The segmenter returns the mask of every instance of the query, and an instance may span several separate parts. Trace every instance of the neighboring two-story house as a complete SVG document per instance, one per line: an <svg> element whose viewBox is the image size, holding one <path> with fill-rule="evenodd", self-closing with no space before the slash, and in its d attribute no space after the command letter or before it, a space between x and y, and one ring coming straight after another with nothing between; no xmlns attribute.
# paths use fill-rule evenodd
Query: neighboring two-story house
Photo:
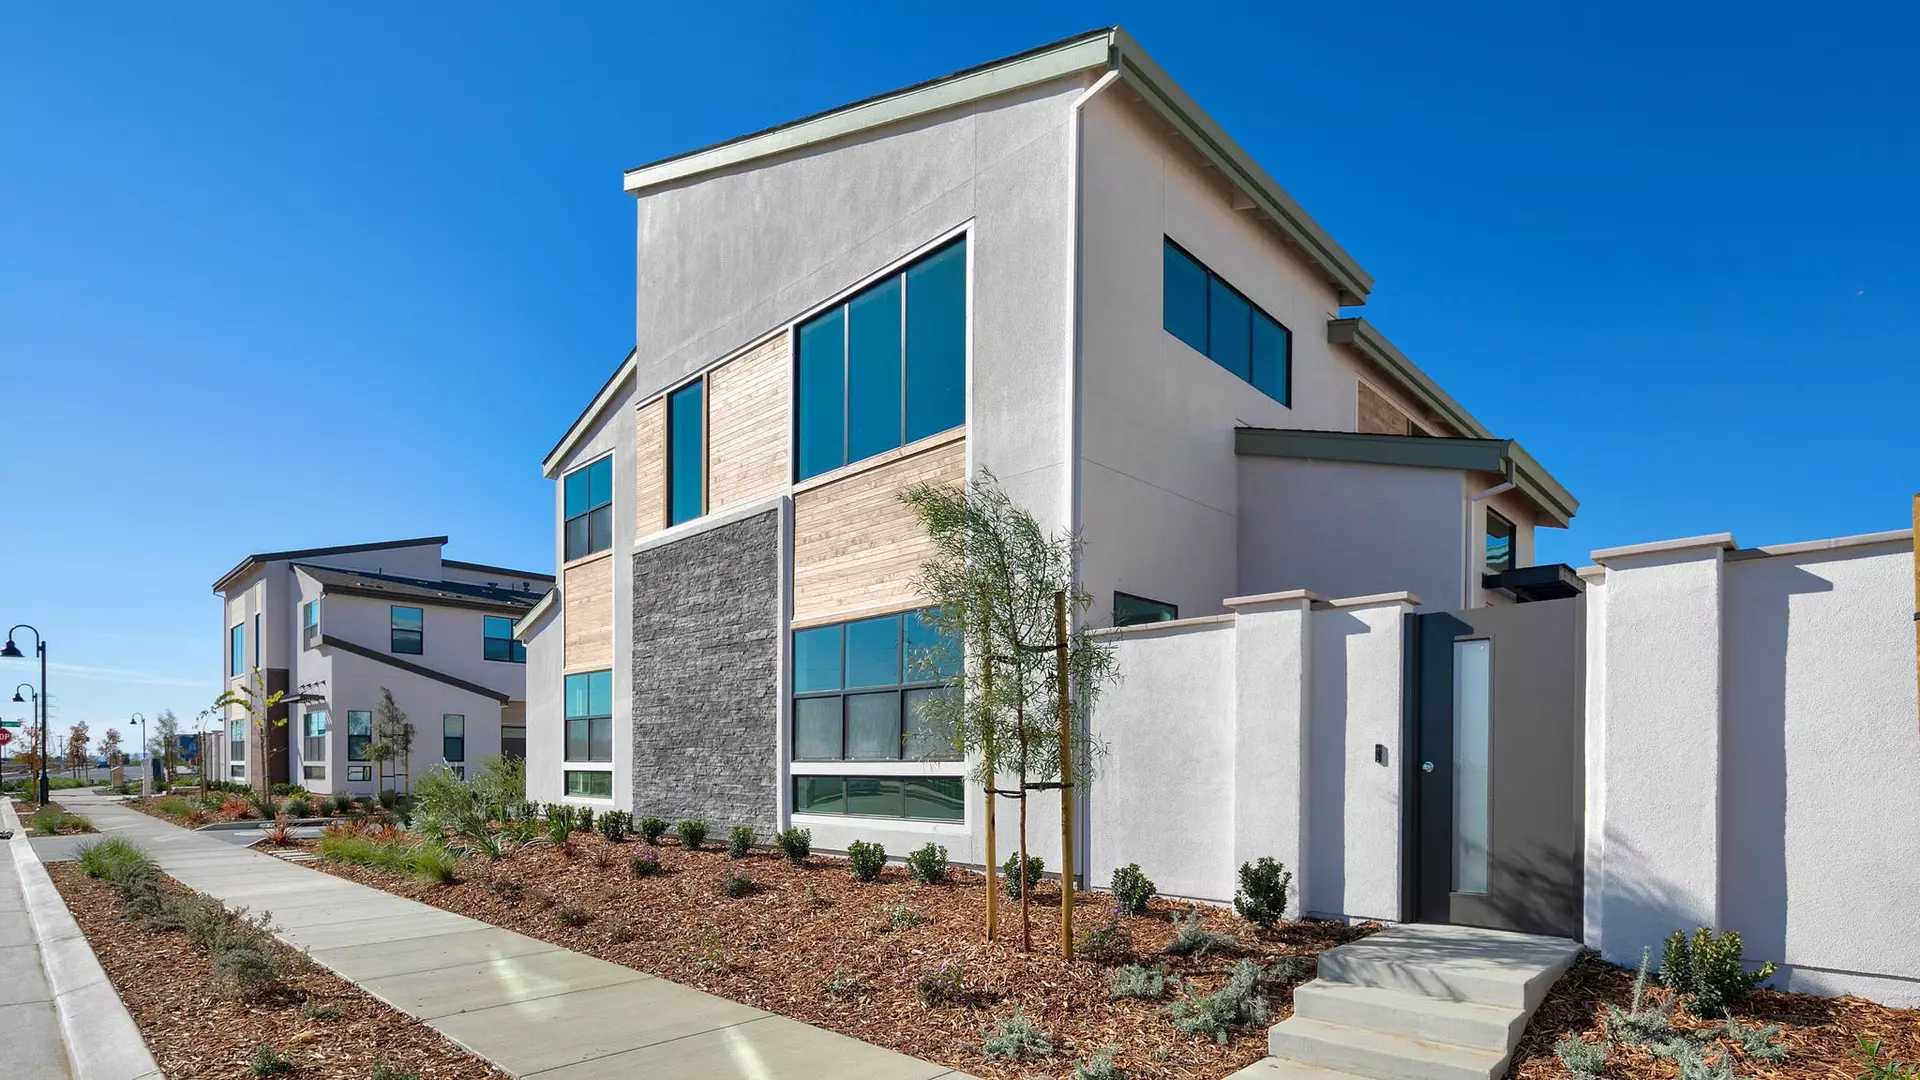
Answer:
<svg viewBox="0 0 1920 1080"><path fill-rule="evenodd" d="M805 824L824 848L866 837L899 852L932 838L974 862L981 805L961 760L912 760L917 703L940 689L917 683L902 660L923 628L914 577L930 548L898 493L918 481L958 483L986 468L1046 526L1084 537L1080 574L1097 625L1212 615L1231 597L1301 588L1341 597L1409 589L1435 610L1504 602L1532 559L1535 528L1566 526L1576 503L1517 443L1495 437L1369 324L1341 310L1364 303L1372 284L1365 272L1125 34L1110 28L629 171L624 185L638 203L637 345L543 462L555 485L557 588L518 624L528 652L529 794L760 828Z"/></svg>
<svg viewBox="0 0 1920 1080"><path fill-rule="evenodd" d="M550 575L442 559L446 536L249 555L212 586L223 599L223 687L284 694L259 725L237 706L226 709L225 731L207 737L208 776L238 782L254 782L263 769L269 783L297 783L312 791L370 794L443 761L463 773L470 764L493 755L525 753L525 651L510 630L554 584ZM383 689L415 729L407 762L378 763L371 754Z"/></svg>

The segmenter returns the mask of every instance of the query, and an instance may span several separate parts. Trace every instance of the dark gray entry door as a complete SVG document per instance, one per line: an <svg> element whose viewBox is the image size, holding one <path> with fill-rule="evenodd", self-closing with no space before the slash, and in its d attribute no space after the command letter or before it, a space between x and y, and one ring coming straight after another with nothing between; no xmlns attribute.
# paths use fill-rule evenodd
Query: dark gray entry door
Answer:
<svg viewBox="0 0 1920 1080"><path fill-rule="evenodd" d="M1409 878L1417 921L1458 924L1580 938L1581 928L1584 827L1584 597L1414 616L1416 731Z"/></svg>

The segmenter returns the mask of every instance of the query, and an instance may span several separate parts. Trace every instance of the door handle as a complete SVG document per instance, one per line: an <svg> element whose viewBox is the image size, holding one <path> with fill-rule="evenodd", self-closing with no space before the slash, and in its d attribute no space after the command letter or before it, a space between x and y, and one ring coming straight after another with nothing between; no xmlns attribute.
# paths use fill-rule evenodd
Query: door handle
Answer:
<svg viewBox="0 0 1920 1080"><path fill-rule="evenodd" d="M1431 761L1423 761L1421 764L1421 770L1425 773L1430 773L1434 771L1435 767L1434 763Z"/></svg>

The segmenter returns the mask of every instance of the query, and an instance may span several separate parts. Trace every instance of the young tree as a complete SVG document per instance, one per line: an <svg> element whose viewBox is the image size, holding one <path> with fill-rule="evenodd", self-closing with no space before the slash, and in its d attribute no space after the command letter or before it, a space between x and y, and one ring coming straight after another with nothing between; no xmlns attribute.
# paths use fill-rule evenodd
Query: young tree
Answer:
<svg viewBox="0 0 1920 1080"><path fill-rule="evenodd" d="M87 723L81 722L73 725L69 730L65 752L66 761L70 774L77 778L88 765L88 748L91 741Z"/></svg>
<svg viewBox="0 0 1920 1080"><path fill-rule="evenodd" d="M179 721L169 708L159 712L151 727L153 743L145 749L151 757L161 762L167 782L171 784L179 756Z"/></svg>
<svg viewBox="0 0 1920 1080"><path fill-rule="evenodd" d="M102 738L100 746L100 753L107 761L110 767L123 765L125 760L122 750L122 736L117 729L109 728Z"/></svg>
<svg viewBox="0 0 1920 1080"><path fill-rule="evenodd" d="M374 721L373 740L366 752L370 760L381 763L382 785L390 775L396 779L395 789L404 793L410 793L410 760L415 728L394 700L389 689L382 687Z"/></svg>
<svg viewBox="0 0 1920 1080"><path fill-rule="evenodd" d="M238 708L245 716L252 735L250 739L248 772L251 786L258 792L265 793L270 789L270 753L268 733L272 728L285 727L287 718L271 719L271 712L285 695L285 690L268 692L262 670L253 666L250 670L250 682L222 693L203 716L213 714L220 717L223 727L220 737L225 737L226 711L229 707Z"/></svg>
<svg viewBox="0 0 1920 1080"><path fill-rule="evenodd" d="M13 760L28 770L21 790L30 799L37 797L26 793L37 790L37 783L34 779L38 774L41 764L41 752L40 733L37 723L27 723L19 730L20 748L11 755Z"/></svg>
<svg viewBox="0 0 1920 1080"><path fill-rule="evenodd" d="M1060 790L1064 841L1074 782L1085 782L1099 748L1087 733L1085 719L1098 693L1117 673L1112 647L1093 638L1088 628L1069 629L1068 615L1088 607L1092 599L1077 587L1073 571L1079 538L1046 531L1004 492L991 472L983 469L967 487L920 484L902 494L932 541L936 553L922 566L916 585L935 607L924 618L967 652L969 660L949 682L961 692L928 701L922 715L928 726L975 760L974 777L986 790L989 815L996 796L1017 800L1022 949L1031 951L1030 896L1027 881L1027 808L1030 791ZM1063 845L1063 953L1071 955L1070 846ZM988 825L988 874L993 874L993 828ZM998 778L1011 773L1016 782L1011 789L997 788Z"/></svg>

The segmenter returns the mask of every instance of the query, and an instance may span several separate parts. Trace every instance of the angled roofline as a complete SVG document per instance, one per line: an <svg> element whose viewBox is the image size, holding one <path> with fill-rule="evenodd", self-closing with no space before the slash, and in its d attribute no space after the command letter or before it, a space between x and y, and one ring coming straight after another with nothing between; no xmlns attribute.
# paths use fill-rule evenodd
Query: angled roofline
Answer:
<svg viewBox="0 0 1920 1080"><path fill-rule="evenodd" d="M631 195L761 159L787 153L1092 70L1114 71L1152 110L1237 188L1248 209L1261 210L1334 285L1342 306L1364 304L1374 282L1355 260L1121 28L1113 25L931 80L627 170L623 187Z"/></svg>
<svg viewBox="0 0 1920 1080"><path fill-rule="evenodd" d="M424 596L409 592L397 592L349 583L329 582L312 575L316 571L377 577L361 572L314 564L294 563L295 569L305 574L319 586L323 594L356 596L406 602L405 606L417 605L482 611L517 618L530 608L526 605L505 601L495 601L480 597L454 596Z"/></svg>
<svg viewBox="0 0 1920 1080"><path fill-rule="evenodd" d="M494 700L505 706L511 699L510 695L425 666L400 659L323 632L320 641L321 645L339 649L414 674Z"/></svg>
<svg viewBox="0 0 1920 1080"><path fill-rule="evenodd" d="M531 571L513 569L487 564L483 564L442 558L442 566L472 571L494 572L509 576L522 577L539 580L556 581L555 575Z"/></svg>
<svg viewBox="0 0 1920 1080"><path fill-rule="evenodd" d="M220 593L230 581L252 567L261 563L286 560L294 560L395 548L401 548L448 543L449 537L443 535L400 540L250 554L245 557L212 585L212 591Z"/></svg>
<svg viewBox="0 0 1920 1080"><path fill-rule="evenodd" d="M1235 451L1237 455L1293 458L1445 469L1496 474L1502 476L1558 527L1567 527L1578 510L1578 501L1514 440L1483 438L1452 438L1291 429L1241 427L1235 429Z"/></svg>
<svg viewBox="0 0 1920 1080"><path fill-rule="evenodd" d="M556 608L559 592L557 587L548 590L535 605L524 614L514 625L512 630L514 637L524 643L535 624Z"/></svg>
<svg viewBox="0 0 1920 1080"><path fill-rule="evenodd" d="M1442 419L1472 438L1488 439L1493 437L1490 431L1372 325L1361 317L1330 319L1327 325L1327 341L1331 344L1348 346L1383 370L1397 386Z"/></svg>
<svg viewBox="0 0 1920 1080"><path fill-rule="evenodd" d="M605 408L621 384L634 373L638 346L632 348L621 363L594 396L542 461L542 474L549 478L553 478L560 462L569 454L580 436L590 424Z"/></svg>

